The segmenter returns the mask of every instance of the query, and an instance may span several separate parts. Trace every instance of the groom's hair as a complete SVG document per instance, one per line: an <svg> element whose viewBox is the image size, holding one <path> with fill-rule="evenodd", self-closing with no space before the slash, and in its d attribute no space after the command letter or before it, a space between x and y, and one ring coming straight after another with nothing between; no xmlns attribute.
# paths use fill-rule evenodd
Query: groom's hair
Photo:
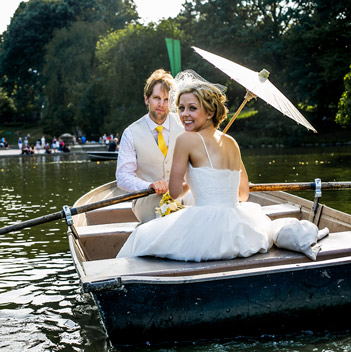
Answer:
<svg viewBox="0 0 351 352"><path fill-rule="evenodd" d="M148 98L150 97L153 91L153 89L156 84L161 83L161 85L162 89L168 92L174 82L174 79L170 73L165 71L164 69L159 69L155 71L151 74L151 75L147 80L144 89L144 95Z"/></svg>

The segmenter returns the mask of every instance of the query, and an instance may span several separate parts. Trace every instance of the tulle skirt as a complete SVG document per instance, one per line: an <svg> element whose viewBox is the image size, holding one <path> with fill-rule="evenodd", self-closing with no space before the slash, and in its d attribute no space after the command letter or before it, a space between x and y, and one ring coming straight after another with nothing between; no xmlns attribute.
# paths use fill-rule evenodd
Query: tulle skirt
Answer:
<svg viewBox="0 0 351 352"><path fill-rule="evenodd" d="M264 253L270 249L273 243L270 231L270 219L263 213L260 205L249 202L244 202L231 207L211 206L194 206L183 209L164 217L153 220L138 226L128 239L116 258L126 257L145 256L149 255L177 260L198 262L208 260L231 259L237 257L247 257L259 252Z"/></svg>

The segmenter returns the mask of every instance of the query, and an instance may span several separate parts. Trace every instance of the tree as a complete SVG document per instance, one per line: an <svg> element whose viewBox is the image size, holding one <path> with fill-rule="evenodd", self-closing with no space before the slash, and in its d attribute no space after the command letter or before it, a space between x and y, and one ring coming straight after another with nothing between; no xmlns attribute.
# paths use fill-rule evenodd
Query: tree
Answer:
<svg viewBox="0 0 351 352"><path fill-rule="evenodd" d="M64 28L56 32L54 37L47 47L46 62L42 72L46 82L44 89L46 99L43 112L44 132L57 135L68 131L77 133L78 126L84 131L86 131L86 126L93 122L85 116L82 116L81 111L82 98L92 83L96 67L95 52L95 45L100 35L104 30L104 24L100 22L91 23L78 21L73 24L69 29ZM94 128L94 124L91 124L91 128Z"/></svg>
<svg viewBox="0 0 351 352"><path fill-rule="evenodd" d="M192 32L192 39L195 45L218 54L257 71L264 68L271 72L271 81L293 102L304 110L304 114L320 130L326 123L325 130L335 127L334 118L338 101L342 91L342 79L348 70L351 55L350 0L341 0L331 8L328 0L296 0L290 1L268 0L249 0L244 2L237 0L196 0L186 2L183 11L177 19L181 27L189 36ZM218 70L191 55L188 64L209 80L225 83L228 87L229 104L238 106L239 101L235 97L243 94L236 84L227 79ZM260 113L263 105L259 102L257 106ZM266 121L266 117L261 121Z"/></svg>
<svg viewBox="0 0 351 352"><path fill-rule="evenodd" d="M338 112L336 116L336 122L342 126L345 127L351 127L351 72L350 72L345 75L344 80L345 90L342 94L338 104Z"/></svg>
<svg viewBox="0 0 351 352"><path fill-rule="evenodd" d="M284 49L285 35L292 25L298 12L297 8L288 6L288 2L276 0L249 0L244 2L237 0L197 0L193 2L186 2L183 11L177 18L180 27L185 31L188 36L192 35L192 42L199 47L217 54L253 70L259 71L264 68L271 72L271 81L290 98L291 92L286 84L285 68L286 64ZM245 94L245 88L241 86L219 70L200 58L197 54L191 54L186 64L210 81L225 84L227 88L228 106L235 112L242 101ZM267 106L262 100L258 99L258 101L249 103L247 107L254 105L259 112L256 118L250 118L254 123L248 120L245 125L258 130L258 134L269 134L285 136L290 133L298 133L294 125L288 123L273 109ZM269 125L279 126L279 129L273 129L265 128Z"/></svg>
<svg viewBox="0 0 351 352"><path fill-rule="evenodd" d="M97 1L98 11L93 10L84 16L94 21L76 21L68 28L63 28L57 31L48 46L43 72L46 82L44 93L47 98L44 110L44 116L45 132L57 134L68 130L78 134L83 133L91 137L98 137L100 128L104 121L106 106L105 98L100 87L103 77L97 77L95 51L99 37L105 35L110 28L123 28L127 22L137 20L134 4L130 1L102 0Z"/></svg>
<svg viewBox="0 0 351 352"><path fill-rule="evenodd" d="M44 83L41 74L45 49L45 45L50 41L54 29L61 28L69 23L72 19L72 14L69 10L68 6L62 2L55 2L48 0L39 1L37 0L31 0L27 3L21 2L12 19L10 25L4 35L3 48L0 59L0 76L7 76L6 84L2 86L9 92L16 88L16 93L14 97L18 110L19 117L24 121L32 121L37 119L40 115L42 100L42 87Z"/></svg>
<svg viewBox="0 0 351 352"><path fill-rule="evenodd" d="M45 84L45 80L42 74L46 50L46 46L52 39L55 31L68 27L77 20L92 23L105 19L106 29L123 28L127 22L138 18L133 1L128 0L30 0L20 4L7 30L4 35L0 60L0 77L7 76L6 84L1 84L6 91L11 92L16 86L16 96L14 96L18 110L19 117L24 121L34 121L40 117L43 104L45 100L42 89Z"/></svg>
<svg viewBox="0 0 351 352"><path fill-rule="evenodd" d="M172 37L178 39L182 39L182 32L173 27L171 20L164 20L159 25L151 24L144 26L138 24L128 25L125 29L109 33L98 42L96 55L99 63L102 90L101 94L105 96L107 100L107 114L102 129L117 132L122 132L126 126L140 117L146 112L143 96L143 88L146 80L153 71L160 68L170 71L170 66L165 41L165 37Z"/></svg>
<svg viewBox="0 0 351 352"><path fill-rule="evenodd" d="M322 127L322 121L329 122L325 127L329 130L333 124L337 110L337 104L343 90L342 81L349 68L351 53L351 30L350 26L351 16L350 0L341 0L331 7L328 0L314 0L312 1L299 1L300 12L295 24L287 33L285 43L285 54L287 62L286 69L287 82L294 91L298 99L304 107L312 109L314 116L314 121Z"/></svg>
<svg viewBox="0 0 351 352"><path fill-rule="evenodd" d="M16 112L16 108L13 100L7 93L4 89L0 87L0 122L2 123L6 122L10 122Z"/></svg>

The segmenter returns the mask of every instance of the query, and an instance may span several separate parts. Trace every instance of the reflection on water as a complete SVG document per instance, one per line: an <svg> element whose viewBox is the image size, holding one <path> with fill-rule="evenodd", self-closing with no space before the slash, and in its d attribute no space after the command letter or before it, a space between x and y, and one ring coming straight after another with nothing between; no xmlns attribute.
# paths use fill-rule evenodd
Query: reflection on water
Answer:
<svg viewBox="0 0 351 352"><path fill-rule="evenodd" d="M31 228L0 236L0 351L118 351L109 345L96 309L90 297L82 294L79 282L70 256L67 239L65 235L66 227L63 221L56 221ZM91 162L83 155L51 155L49 156L5 158L0 159L0 227L58 211L66 204L71 205L82 195L91 189L114 179L115 162ZM312 182L317 176L324 181L350 181L351 159L351 151L346 147L342 149L312 150L305 153L288 150L243 150L243 158L252 182ZM236 338L231 340L204 344L195 343L190 346L175 346L165 349L152 348L152 351L175 351L179 352L210 351L255 351L260 352L274 349L280 351L351 351L351 340L349 332L333 334L330 332L314 333L310 330L293 335L276 336L272 335L255 338ZM351 191L323 191L323 202L344 211L351 212ZM313 199L313 192L303 192L306 198Z"/></svg>
<svg viewBox="0 0 351 352"><path fill-rule="evenodd" d="M315 178L320 178L324 182L336 182L347 181L351 182L351 146L344 147L299 149L274 149L244 150L241 154L249 175L250 181L254 183L310 182L314 182ZM347 190L323 190L320 202L336 209L349 213L351 213L351 189ZM313 201L314 195L314 191L305 191L303 192L293 192L295 194Z"/></svg>

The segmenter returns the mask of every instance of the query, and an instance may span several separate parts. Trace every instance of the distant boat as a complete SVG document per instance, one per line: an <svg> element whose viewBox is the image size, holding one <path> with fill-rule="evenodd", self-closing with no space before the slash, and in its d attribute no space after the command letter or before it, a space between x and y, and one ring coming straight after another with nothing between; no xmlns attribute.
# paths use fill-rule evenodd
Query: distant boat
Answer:
<svg viewBox="0 0 351 352"><path fill-rule="evenodd" d="M117 160L118 155L118 151L114 152L106 151L89 151L87 153L91 161L98 161L113 160Z"/></svg>

